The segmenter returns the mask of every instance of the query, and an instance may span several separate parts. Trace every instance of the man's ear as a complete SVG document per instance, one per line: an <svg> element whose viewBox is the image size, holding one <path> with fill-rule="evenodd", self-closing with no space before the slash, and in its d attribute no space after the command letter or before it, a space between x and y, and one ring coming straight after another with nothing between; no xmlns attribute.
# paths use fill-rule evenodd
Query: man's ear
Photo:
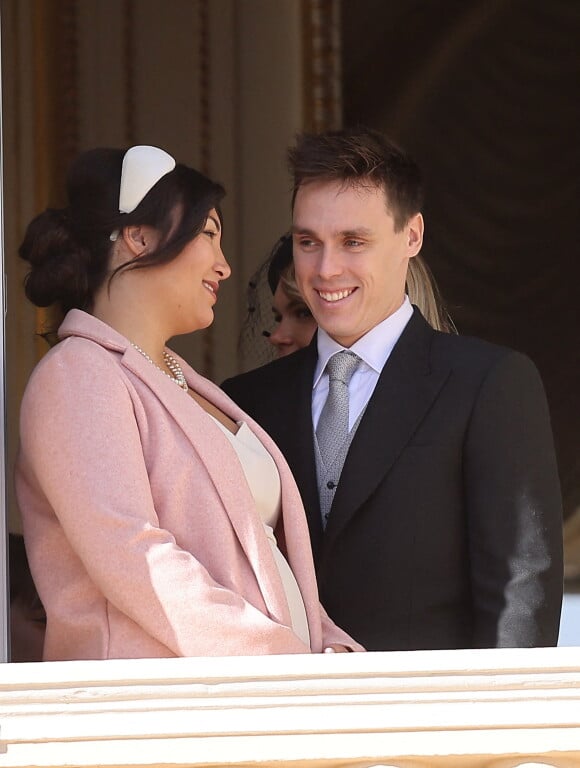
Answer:
<svg viewBox="0 0 580 768"><path fill-rule="evenodd" d="M137 258L141 256L145 253L152 250L156 245L158 238L156 231L152 227L141 225L130 226L124 227L122 231L122 237L123 241L133 256Z"/></svg>
<svg viewBox="0 0 580 768"><path fill-rule="evenodd" d="M420 251L423 243L424 225L424 221L421 213L417 213L409 219L406 227L407 233L407 246L409 250L409 257L411 258L417 255Z"/></svg>

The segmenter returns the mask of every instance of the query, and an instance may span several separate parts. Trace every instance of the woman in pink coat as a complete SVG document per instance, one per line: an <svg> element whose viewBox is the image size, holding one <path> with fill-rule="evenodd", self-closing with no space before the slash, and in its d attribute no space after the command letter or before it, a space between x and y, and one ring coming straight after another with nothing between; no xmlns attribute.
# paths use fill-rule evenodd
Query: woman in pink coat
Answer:
<svg viewBox="0 0 580 768"><path fill-rule="evenodd" d="M58 302L66 316L59 330L60 341L37 366L26 389L21 410L21 448L17 466L16 485L31 569L48 618L43 656L46 660L301 653L363 649L329 619L319 603L303 505L288 466L273 441L215 385L201 376L165 346L169 338L210 326L221 283L231 272L220 247L222 187L155 147L133 147L127 151L106 149L88 151L79 157L69 172L67 209L45 211L30 224L19 253L31 266L25 287L28 298L40 307Z"/></svg>

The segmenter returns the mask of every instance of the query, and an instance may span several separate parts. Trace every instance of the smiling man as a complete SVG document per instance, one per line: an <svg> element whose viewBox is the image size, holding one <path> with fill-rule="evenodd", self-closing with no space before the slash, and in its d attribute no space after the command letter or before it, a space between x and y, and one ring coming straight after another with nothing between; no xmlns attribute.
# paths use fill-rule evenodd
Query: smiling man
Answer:
<svg viewBox="0 0 580 768"><path fill-rule="evenodd" d="M560 492L546 397L535 365L519 353L478 340L434 331L404 294L408 264L421 250L423 235L421 176L414 160L379 133L362 129L301 136L288 154L294 179L293 233L296 282L320 329L308 348L224 383L225 390L274 437L291 465L308 513L322 602L334 620L370 650L388 650L555 645L557 641L562 594L562 540Z"/></svg>
<svg viewBox="0 0 580 768"><path fill-rule="evenodd" d="M349 347L380 323L401 308L405 297L405 285L409 259L418 253L422 245L423 221L421 214L416 212L398 226L392 213L387 209L384 191L376 186L345 185L341 182L312 182L301 187L297 192L294 205L294 256L297 284L319 325L337 342L344 347Z"/></svg>

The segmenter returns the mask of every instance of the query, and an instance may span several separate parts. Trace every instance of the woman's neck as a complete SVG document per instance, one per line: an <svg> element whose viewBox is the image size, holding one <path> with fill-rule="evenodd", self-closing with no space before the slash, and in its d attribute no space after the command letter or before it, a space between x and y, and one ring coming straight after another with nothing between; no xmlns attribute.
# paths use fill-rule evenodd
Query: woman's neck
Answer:
<svg viewBox="0 0 580 768"><path fill-rule="evenodd" d="M142 301L134 293L123 296L117 292L114 296L106 292L99 292L95 298L92 314L113 328L135 346L143 352L162 368L166 368L164 353L165 345L169 335L164 329L152 306Z"/></svg>

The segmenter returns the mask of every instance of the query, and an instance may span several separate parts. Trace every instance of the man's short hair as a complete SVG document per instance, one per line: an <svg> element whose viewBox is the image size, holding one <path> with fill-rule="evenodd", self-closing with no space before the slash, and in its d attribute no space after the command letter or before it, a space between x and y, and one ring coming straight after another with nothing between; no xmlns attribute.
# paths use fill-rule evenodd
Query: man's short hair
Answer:
<svg viewBox="0 0 580 768"><path fill-rule="evenodd" d="M288 149L288 162L293 181L292 207L299 187L314 182L338 182L348 186L359 186L374 185L383 189L389 211L394 219L396 231L400 231L412 216L421 211L423 200L423 189L421 172L414 160L393 142L378 131L364 128L357 128L319 133L304 133L297 136L295 146Z"/></svg>

